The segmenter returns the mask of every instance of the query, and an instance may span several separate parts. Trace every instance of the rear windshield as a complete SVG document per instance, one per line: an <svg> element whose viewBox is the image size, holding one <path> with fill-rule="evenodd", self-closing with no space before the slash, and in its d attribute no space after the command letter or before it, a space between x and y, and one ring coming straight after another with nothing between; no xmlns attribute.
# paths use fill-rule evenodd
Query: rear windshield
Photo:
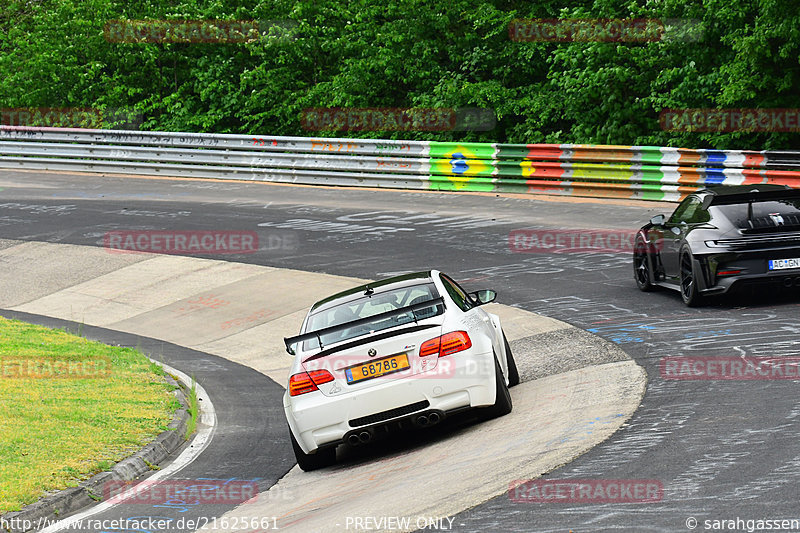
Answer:
<svg viewBox="0 0 800 533"><path fill-rule="evenodd" d="M310 332L351 322L433 299L439 296L434 284L428 283L409 286L373 294L348 303L326 309L311 315L305 331ZM410 312L401 315L370 322L351 328L347 328L320 336L324 346L385 329L415 321L414 315ZM436 307L416 310L416 319L423 319L436 314ZM310 350L320 348L317 338L304 342L303 350Z"/></svg>
<svg viewBox="0 0 800 533"><path fill-rule="evenodd" d="M752 202L752 220L748 222L748 203L716 206L735 226L744 229L781 228L779 227L800 225L800 200L779 200L781 201Z"/></svg>

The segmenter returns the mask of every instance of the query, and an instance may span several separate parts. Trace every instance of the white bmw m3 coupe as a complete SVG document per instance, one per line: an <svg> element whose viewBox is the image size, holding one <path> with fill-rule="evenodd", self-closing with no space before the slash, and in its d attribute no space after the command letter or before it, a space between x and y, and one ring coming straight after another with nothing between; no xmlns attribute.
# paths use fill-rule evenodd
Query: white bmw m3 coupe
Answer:
<svg viewBox="0 0 800 533"><path fill-rule="evenodd" d="M394 277L356 287L319 301L311 307L303 323L300 335L285 339L287 351L295 357L283 402L290 430L290 437L299 466L307 471L331 465L336 462L336 447L341 444L359 445L394 431L403 431L436 424L457 411L480 408L491 418L511 412L512 403L508 388L519 382L519 375L498 317L480 307L496 299L496 293L490 289L467 293L454 281L443 273L433 270Z"/></svg>

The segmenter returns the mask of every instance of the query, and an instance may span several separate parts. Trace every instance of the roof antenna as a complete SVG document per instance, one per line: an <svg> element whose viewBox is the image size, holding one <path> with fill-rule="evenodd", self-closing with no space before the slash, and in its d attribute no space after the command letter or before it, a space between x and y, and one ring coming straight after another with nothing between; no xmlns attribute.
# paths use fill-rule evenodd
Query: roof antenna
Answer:
<svg viewBox="0 0 800 533"><path fill-rule="evenodd" d="M374 289L370 287L367 284L364 294L371 297L371 296L374 292Z"/></svg>

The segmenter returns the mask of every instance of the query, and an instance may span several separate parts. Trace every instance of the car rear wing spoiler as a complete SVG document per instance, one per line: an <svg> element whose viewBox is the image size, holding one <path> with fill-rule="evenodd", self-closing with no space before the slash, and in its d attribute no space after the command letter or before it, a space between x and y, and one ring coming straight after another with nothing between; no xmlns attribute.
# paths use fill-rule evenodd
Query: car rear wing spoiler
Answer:
<svg viewBox="0 0 800 533"><path fill-rule="evenodd" d="M413 316L415 322L418 322L417 311L435 306L437 307L435 314L424 317L428 318L442 314L445 308L444 303L444 298L440 296L439 297L389 311L337 325L324 328L314 331L288 338L284 338L287 352L293 356L295 353L294 346L303 341L314 339L318 340L320 348L324 348L321 337L328 334L346 329L355 327L406 314L410 312Z"/></svg>
<svg viewBox="0 0 800 533"><path fill-rule="evenodd" d="M756 191L736 194L720 195L710 194L704 198L703 208L707 210L708 206L742 204L757 202L785 200L800 200L800 189L776 189L778 190Z"/></svg>

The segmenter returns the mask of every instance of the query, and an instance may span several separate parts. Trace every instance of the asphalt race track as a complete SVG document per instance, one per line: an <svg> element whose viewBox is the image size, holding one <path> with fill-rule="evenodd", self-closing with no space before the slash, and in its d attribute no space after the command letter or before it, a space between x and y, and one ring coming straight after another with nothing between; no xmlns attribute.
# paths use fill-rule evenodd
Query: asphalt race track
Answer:
<svg viewBox="0 0 800 533"><path fill-rule="evenodd" d="M663 499L655 503L517 503L502 495L456 515L444 525L455 531L681 531L706 530L704 520L771 520L800 518L796 503L800 488L800 416L796 380L692 381L662 379L658 366L660 358L676 356L799 356L797 335L800 330L800 297L775 290L729 297L695 310L684 307L677 292L640 293L633 283L629 253L552 253L514 249L508 235L523 229L583 231L588 229L633 230L654 214L671 212L673 205L624 202L565 202L479 195L278 186L255 183L143 179L21 172L0 173L0 238L101 246L106 232L120 230L225 230L256 231L260 245L257 253L208 255L216 259L371 279L408 271L438 268L463 281L469 290L488 287L498 290L500 302L564 321L614 342L646 369L649 382L641 405L625 427L586 454L547 474L546 479L658 480L663 486ZM277 476L288 468L284 451L271 468ZM424 498L425 485L413 493L394 496Z"/></svg>

